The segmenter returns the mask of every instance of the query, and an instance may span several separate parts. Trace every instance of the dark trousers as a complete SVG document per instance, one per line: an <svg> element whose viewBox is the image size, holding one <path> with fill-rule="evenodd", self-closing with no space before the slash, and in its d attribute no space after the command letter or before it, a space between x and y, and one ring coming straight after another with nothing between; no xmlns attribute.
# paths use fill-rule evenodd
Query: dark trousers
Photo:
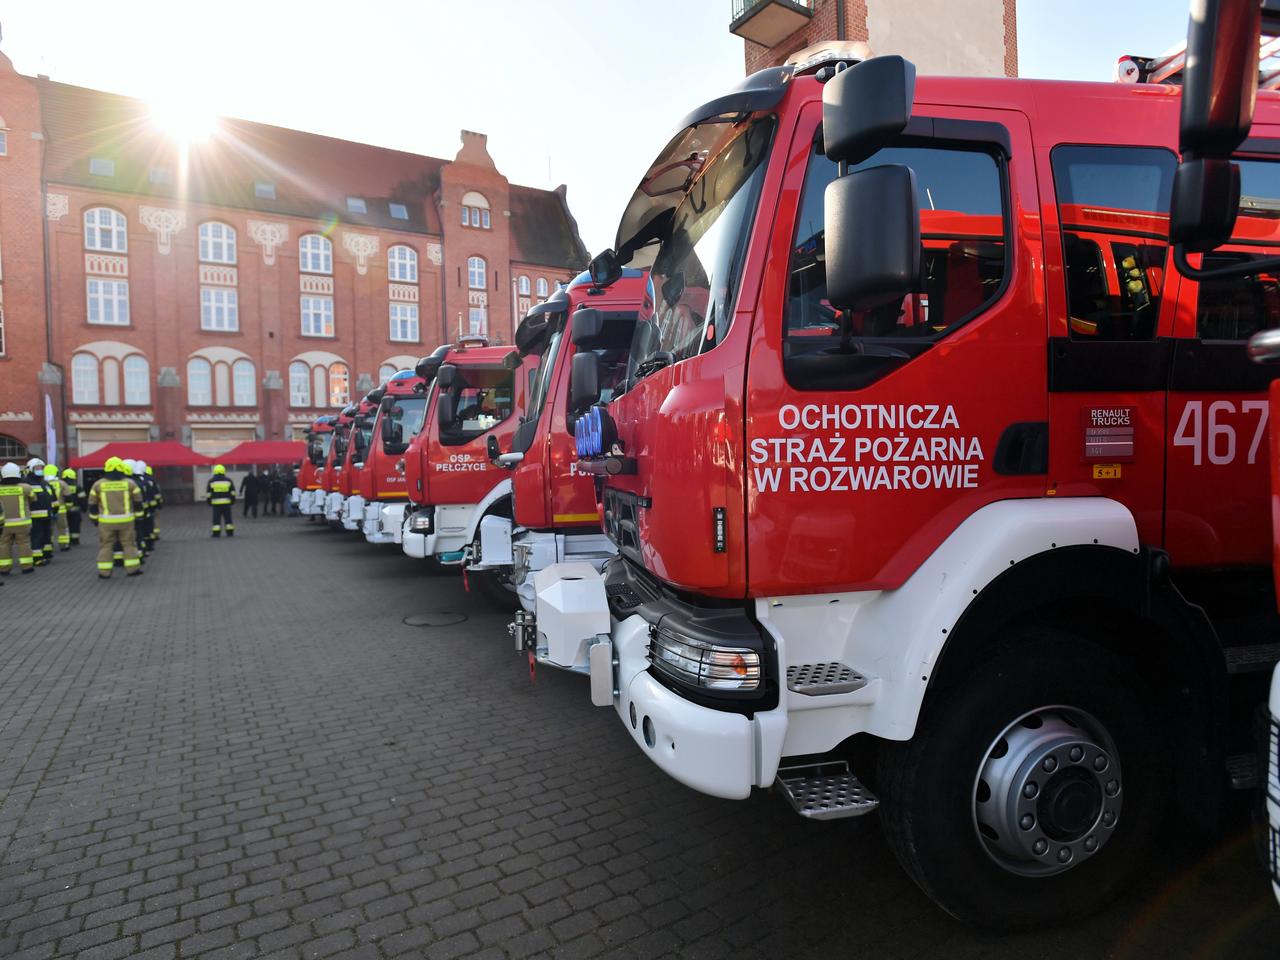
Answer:
<svg viewBox="0 0 1280 960"><path fill-rule="evenodd" d="M252 516L256 518L258 515L258 503L256 498L245 498L243 506L243 516L248 517L252 511Z"/></svg>
<svg viewBox="0 0 1280 960"><path fill-rule="evenodd" d="M67 517L70 536L72 544L76 544L80 543L82 513L78 510L68 510Z"/></svg>
<svg viewBox="0 0 1280 960"><path fill-rule="evenodd" d="M144 556L150 551L150 537L152 521L151 514L148 512L141 517L135 518L135 528L136 542L139 550Z"/></svg>
<svg viewBox="0 0 1280 960"><path fill-rule="evenodd" d="M32 552L38 565L42 562L42 557L46 560L52 558L51 525L48 517L38 518L33 516L31 527L31 536Z"/></svg>
<svg viewBox="0 0 1280 960"><path fill-rule="evenodd" d="M212 505L212 530L213 536L220 536L224 528L229 537L234 535L234 526L231 508L230 504Z"/></svg>

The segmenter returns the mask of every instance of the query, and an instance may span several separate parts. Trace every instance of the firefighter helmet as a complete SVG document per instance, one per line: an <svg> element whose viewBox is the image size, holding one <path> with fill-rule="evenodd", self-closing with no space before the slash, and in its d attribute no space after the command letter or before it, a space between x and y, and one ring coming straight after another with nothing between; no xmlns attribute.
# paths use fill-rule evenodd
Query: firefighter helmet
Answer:
<svg viewBox="0 0 1280 960"><path fill-rule="evenodd" d="M58 470L55 464L46 464L43 469L43 475L48 478L58 478Z"/></svg>
<svg viewBox="0 0 1280 960"><path fill-rule="evenodd" d="M220 464L215 464L212 469L212 472L216 475L221 475L226 473L226 469L224 465Z"/></svg>
<svg viewBox="0 0 1280 960"><path fill-rule="evenodd" d="M133 463L133 474L139 476L143 475L145 471L145 462L136 459Z"/></svg>
<svg viewBox="0 0 1280 960"><path fill-rule="evenodd" d="M27 468L29 471L36 472L42 470L45 465L45 462L39 458L31 458L27 464Z"/></svg>
<svg viewBox="0 0 1280 960"><path fill-rule="evenodd" d="M70 468L67 468L62 471L61 477L65 479L74 480L76 476L76 471Z"/></svg>
<svg viewBox="0 0 1280 960"><path fill-rule="evenodd" d="M15 479L21 476L21 469L17 463L11 462L6 462L0 469L0 476L4 479Z"/></svg>

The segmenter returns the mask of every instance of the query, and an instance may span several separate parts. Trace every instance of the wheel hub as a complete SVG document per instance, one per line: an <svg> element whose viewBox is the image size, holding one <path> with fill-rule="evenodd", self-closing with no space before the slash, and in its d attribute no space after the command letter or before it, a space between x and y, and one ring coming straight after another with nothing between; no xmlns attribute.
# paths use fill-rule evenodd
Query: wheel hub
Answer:
<svg viewBox="0 0 1280 960"><path fill-rule="evenodd" d="M1097 853L1114 833L1122 807L1122 778L1116 748L1105 728L1086 712L1071 707L1051 706L1028 712L1003 729L983 755L973 790L973 821L981 843L991 859L1008 871L1022 876L1049 876L1066 871Z"/></svg>

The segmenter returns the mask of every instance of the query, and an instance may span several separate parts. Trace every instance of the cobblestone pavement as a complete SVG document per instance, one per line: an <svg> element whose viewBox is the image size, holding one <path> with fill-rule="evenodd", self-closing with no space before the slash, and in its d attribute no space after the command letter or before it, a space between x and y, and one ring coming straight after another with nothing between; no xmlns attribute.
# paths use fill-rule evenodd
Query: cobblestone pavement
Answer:
<svg viewBox="0 0 1280 960"><path fill-rule="evenodd" d="M1278 957L1280 913L1242 834L1194 860L1158 866L1144 884L1091 922L1035 935L991 937L956 924L931 905L899 871L873 820L805 823L766 794L737 804L704 797L671 781L641 757L611 712L590 707L584 679L542 670L533 686L505 637L504 621L452 578L430 577L391 547L378 548L299 520L240 521L235 540L210 540L202 508L167 509L162 546L141 579L94 580L92 547L84 546L30 577L12 576L0 597L0 958L183 957L730 957L1025 958ZM465 623L443 629L405 626L407 615L465 613Z"/></svg>

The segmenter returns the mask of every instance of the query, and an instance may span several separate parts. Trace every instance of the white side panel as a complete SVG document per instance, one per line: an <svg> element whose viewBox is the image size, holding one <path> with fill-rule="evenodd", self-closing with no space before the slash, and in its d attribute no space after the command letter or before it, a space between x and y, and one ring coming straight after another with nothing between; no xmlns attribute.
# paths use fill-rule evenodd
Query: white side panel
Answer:
<svg viewBox="0 0 1280 960"><path fill-rule="evenodd" d="M569 669L585 670L588 666L588 646L598 635L610 633L611 621L602 577L591 565L582 563L550 565L535 576L537 630L546 643L545 661L553 665Z"/></svg>
<svg viewBox="0 0 1280 960"><path fill-rule="evenodd" d="M481 521L480 526L481 564L472 564L472 569L488 569L496 567L509 567L513 564L512 543L512 521L508 518L497 516L486 516Z"/></svg>
<svg viewBox="0 0 1280 960"><path fill-rule="evenodd" d="M783 691L789 715L784 755L826 752L853 733L864 732L899 741L912 737L929 678L951 630L975 595L1010 567L1037 554L1069 546L1095 544L1135 553L1139 546L1135 522L1125 506L1102 498L1041 499L994 502L971 516L897 590L757 599L757 616L778 640L783 673L787 665L837 661L848 665L869 679L868 685L855 693L814 697Z"/></svg>

